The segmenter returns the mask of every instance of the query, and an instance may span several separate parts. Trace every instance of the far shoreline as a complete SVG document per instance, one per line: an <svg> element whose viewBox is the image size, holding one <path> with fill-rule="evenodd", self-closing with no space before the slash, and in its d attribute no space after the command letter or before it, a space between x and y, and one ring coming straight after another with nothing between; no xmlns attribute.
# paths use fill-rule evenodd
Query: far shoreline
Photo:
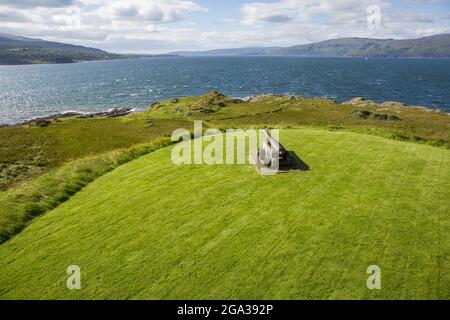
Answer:
<svg viewBox="0 0 450 320"><path fill-rule="evenodd" d="M118 61L134 59L168 58L175 58L178 56L168 55L153 55L155 56L149 55L148 56L142 55L133 56L131 55L124 55L123 57L113 58L100 59L92 60L84 60L69 62L40 62L34 63L12 64L1 64L0 62L0 67L4 67L27 66L31 66L52 65L75 65L85 63L103 62Z"/></svg>
<svg viewBox="0 0 450 320"><path fill-rule="evenodd" d="M83 60L71 62L42 62L34 63L12 64L0 64L0 67L29 66L52 65L74 65L84 63L106 62L139 59L168 58L244 58L296 58L303 59L301 58L316 59L351 59L366 60L387 59L392 60L396 59L405 60L450 60L450 57L406 57L384 56L370 56L366 57L362 56L309 56L287 55L181 55L161 54L159 55L145 55L129 56L116 58L112 58L93 60Z"/></svg>

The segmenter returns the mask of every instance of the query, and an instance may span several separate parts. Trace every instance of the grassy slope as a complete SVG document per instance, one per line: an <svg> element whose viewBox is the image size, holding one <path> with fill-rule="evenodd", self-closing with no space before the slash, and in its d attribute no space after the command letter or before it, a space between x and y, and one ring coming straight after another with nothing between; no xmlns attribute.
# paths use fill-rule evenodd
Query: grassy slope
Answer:
<svg viewBox="0 0 450 320"><path fill-rule="evenodd" d="M245 299L284 298L449 298L450 249L448 200L450 196L450 150L353 133L306 129L282 131L282 140L290 150L294 151L312 168L308 172L284 174L273 177L260 177L252 166L173 166L170 160L170 148L163 149L119 168L94 182L63 205L38 219L24 231L0 247L0 298L107 298L241 298ZM77 291L65 290L66 269L72 263L82 267L83 290ZM366 268L377 263L382 269L383 289L375 292L366 289Z"/></svg>
<svg viewBox="0 0 450 320"><path fill-rule="evenodd" d="M151 141L169 135L177 128L187 125L185 121L165 120L152 121L151 127L145 119L136 119L132 118L100 119L91 119L87 120L75 119L68 119L55 123L49 127L43 128L28 126L5 128L0 128L0 192L19 184L24 181L32 179L52 169L59 167L63 164L78 159L103 153L122 148L128 148L134 145Z"/></svg>
<svg viewBox="0 0 450 320"><path fill-rule="evenodd" d="M47 212L65 202L91 182L110 171L124 164L171 144L173 143L170 138L154 139L151 143L140 144L127 149L121 149L71 162L56 169L33 180L23 183L18 187L10 190L6 192L0 193L0 244L6 241L24 229L35 218Z"/></svg>

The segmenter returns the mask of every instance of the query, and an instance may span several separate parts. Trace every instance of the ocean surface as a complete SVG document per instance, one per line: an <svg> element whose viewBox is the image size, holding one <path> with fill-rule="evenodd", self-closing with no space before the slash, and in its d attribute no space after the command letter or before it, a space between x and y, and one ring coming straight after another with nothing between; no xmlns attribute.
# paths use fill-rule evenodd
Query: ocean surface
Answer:
<svg viewBox="0 0 450 320"><path fill-rule="evenodd" d="M132 107L138 111L147 109L152 102L189 95L198 95L216 90L233 97L244 97L262 93L293 94L308 97L324 97L343 102L354 97L361 96L380 102L392 100L415 105L440 108L450 112L450 59L380 59L332 58L266 57L200 57L190 58L152 58L59 65L0 66L0 124L21 122L29 119L67 111L98 112L117 107Z"/></svg>

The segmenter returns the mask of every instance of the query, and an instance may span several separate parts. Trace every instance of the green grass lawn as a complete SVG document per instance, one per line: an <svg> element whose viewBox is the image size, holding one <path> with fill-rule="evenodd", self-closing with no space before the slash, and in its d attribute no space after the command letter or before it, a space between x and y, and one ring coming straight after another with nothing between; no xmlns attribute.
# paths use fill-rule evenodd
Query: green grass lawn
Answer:
<svg viewBox="0 0 450 320"><path fill-rule="evenodd" d="M420 144L397 141L375 136L341 131L336 132L314 129L281 131L281 142L310 166L309 171L261 177L253 166L174 166L170 159L171 147L165 148L128 163L94 181L64 204L37 219L23 231L0 246L0 299L313 299L423 299L450 298L450 208L450 150ZM82 290L70 291L66 288L66 270L69 265L79 265L82 270ZM370 291L366 286L368 265L379 265L382 271L382 290Z"/></svg>

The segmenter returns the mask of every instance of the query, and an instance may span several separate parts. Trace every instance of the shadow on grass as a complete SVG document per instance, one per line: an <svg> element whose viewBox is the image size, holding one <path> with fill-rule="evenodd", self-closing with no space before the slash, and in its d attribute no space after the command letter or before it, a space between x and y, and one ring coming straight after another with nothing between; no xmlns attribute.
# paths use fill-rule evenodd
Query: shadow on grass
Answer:
<svg viewBox="0 0 450 320"><path fill-rule="evenodd" d="M292 164L289 166L284 167L282 166L280 167L280 171L286 171L284 172L295 171L309 171L310 169L309 165L302 160L295 152L291 151L289 151L290 156L292 160Z"/></svg>

